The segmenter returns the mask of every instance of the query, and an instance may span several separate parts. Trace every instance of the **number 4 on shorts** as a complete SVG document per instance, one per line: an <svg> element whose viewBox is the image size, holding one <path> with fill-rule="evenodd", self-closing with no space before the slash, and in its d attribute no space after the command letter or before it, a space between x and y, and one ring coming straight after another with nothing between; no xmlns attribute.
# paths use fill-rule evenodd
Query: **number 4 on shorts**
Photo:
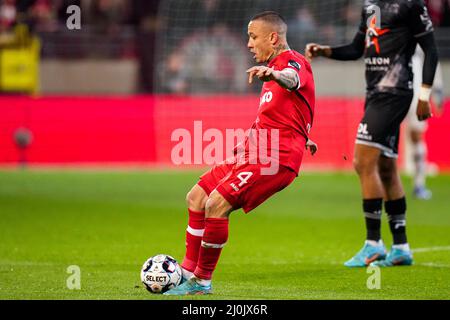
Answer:
<svg viewBox="0 0 450 320"><path fill-rule="evenodd" d="M242 172L237 175L237 177L241 180L241 184L240 182L239 187L241 187L248 182L249 178L254 174L251 172Z"/></svg>

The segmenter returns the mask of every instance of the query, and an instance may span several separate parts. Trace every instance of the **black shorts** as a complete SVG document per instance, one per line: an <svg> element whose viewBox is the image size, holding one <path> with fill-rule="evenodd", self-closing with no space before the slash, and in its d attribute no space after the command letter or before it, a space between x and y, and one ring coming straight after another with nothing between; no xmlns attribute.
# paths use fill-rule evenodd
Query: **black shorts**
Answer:
<svg viewBox="0 0 450 320"><path fill-rule="evenodd" d="M400 126L407 114L413 97L413 92L403 95L384 92L377 92L375 93L368 93L366 97L364 116L359 125L357 134L356 143L372 146L381 149L383 156L391 158L398 158L398 150L400 130Z"/></svg>

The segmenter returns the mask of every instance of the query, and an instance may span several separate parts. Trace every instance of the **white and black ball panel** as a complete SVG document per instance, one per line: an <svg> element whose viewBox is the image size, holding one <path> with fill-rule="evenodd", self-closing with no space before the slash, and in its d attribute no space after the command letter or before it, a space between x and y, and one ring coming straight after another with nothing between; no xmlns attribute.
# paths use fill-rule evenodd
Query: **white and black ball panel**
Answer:
<svg viewBox="0 0 450 320"><path fill-rule="evenodd" d="M170 256L162 254L159 254L148 259L143 265L141 272L141 280L147 290L153 293L162 293L180 284L182 277L182 273L181 268L176 260Z"/></svg>

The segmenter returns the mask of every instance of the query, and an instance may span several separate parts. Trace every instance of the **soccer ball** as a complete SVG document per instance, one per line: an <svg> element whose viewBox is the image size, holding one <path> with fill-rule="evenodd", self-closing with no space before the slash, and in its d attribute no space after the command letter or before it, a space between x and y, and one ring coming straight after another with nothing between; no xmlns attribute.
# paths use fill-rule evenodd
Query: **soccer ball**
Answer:
<svg viewBox="0 0 450 320"><path fill-rule="evenodd" d="M182 271L180 266L174 258L168 255L162 254L158 254L148 259L144 264L141 270L141 280L147 290L153 293L162 293L179 285L182 279Z"/></svg>

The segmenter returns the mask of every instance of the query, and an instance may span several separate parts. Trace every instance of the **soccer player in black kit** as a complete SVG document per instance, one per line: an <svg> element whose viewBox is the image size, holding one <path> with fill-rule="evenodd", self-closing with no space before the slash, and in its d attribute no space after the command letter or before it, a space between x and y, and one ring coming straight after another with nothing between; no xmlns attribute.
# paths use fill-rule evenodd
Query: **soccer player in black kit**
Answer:
<svg viewBox="0 0 450 320"><path fill-rule="evenodd" d="M356 255L344 264L349 267L364 267L370 264L381 266L412 265L413 259L406 235L406 202L404 190L400 179L396 161L398 154L400 124L407 114L413 95L413 75L411 65L412 56L418 43L425 53L422 83L416 115L421 122L432 116L429 100L438 58L433 31L433 27L423 0L365 0L359 29L352 43L342 46L332 47L311 43L306 46L305 55L310 59L320 56L338 60L355 60L364 55L367 87L366 92L365 113L359 125L355 144L354 166L361 183L367 237L363 247ZM388 254L380 236L382 204L383 200L393 238L392 248Z"/></svg>

